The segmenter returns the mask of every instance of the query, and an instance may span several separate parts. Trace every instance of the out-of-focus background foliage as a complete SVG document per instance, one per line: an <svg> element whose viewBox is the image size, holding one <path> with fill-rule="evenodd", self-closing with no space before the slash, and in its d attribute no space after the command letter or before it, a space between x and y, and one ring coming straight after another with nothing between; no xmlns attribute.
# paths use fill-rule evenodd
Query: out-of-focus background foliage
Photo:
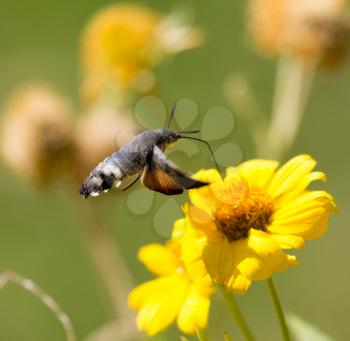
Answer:
<svg viewBox="0 0 350 341"><path fill-rule="evenodd" d="M350 183L349 132L350 122L349 107L350 62L340 72L333 74L318 74L297 140L288 156L300 153L311 153L319 162L318 168L328 174L327 190L334 195L341 211L331 219L329 232L319 241L309 242L300 254L301 266L275 276L284 307L320 327L336 340L347 340L350 334L348 318L350 313L350 273L348 259L350 209L349 204ZM77 218L71 217L74 203L67 203L67 195L60 184L50 190L40 191L14 177L4 166L0 166L0 270L10 269L31 278L55 298L71 318L79 340L108 321L110 317L104 306L104 298L76 226ZM203 47L185 52L165 61L156 71L160 98L170 106L177 98L188 98L195 101L203 114L213 107L225 106L231 109L223 91L224 82L232 72L239 72L247 78L264 110L268 113L273 89L275 61L262 59L254 50L245 30L246 1L228 1L213 2L194 0L181 2L154 0L143 3L166 14L177 5L190 6L196 13L195 24L203 28L207 36L207 42ZM78 106L80 73L79 68L79 46L81 30L94 12L111 1L60 1L46 0L16 1L0 0L0 104L17 84L29 79L45 79L56 85L61 93L71 98ZM0 291L0 341L62 340L64 336L56 319L41 303L20 288L10 285ZM152 229L152 213L138 218L126 211L126 196L119 195L104 204L102 209L133 275L134 282L139 283L151 277L136 259L137 249L145 243L164 240ZM279 332L264 283L254 283L253 287L240 301L243 310L260 340L279 340ZM228 329L237 341L240 337L234 328L224 306L220 304L220 299L215 297L207 334L215 340ZM245 159L255 157L249 129L236 115L237 120L233 140L241 147ZM210 167L205 156L187 167L193 170L203 166ZM159 336L153 339L176 340L174 328L163 337ZM154 211L166 198L158 194ZM77 187L73 194L80 200Z"/></svg>

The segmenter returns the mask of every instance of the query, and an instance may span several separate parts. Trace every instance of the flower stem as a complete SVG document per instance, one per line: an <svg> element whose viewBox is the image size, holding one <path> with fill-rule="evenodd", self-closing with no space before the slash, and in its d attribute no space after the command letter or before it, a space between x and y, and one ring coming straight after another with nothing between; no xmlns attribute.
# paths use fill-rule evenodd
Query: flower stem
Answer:
<svg viewBox="0 0 350 341"><path fill-rule="evenodd" d="M90 213L84 227L84 239L92 261L93 262L107 293L114 312L114 317L125 317L131 315L131 313L127 307L127 296L132 287L132 282L130 274L125 264L119 249L114 241L111 231L102 218L97 208L90 206L89 209Z"/></svg>
<svg viewBox="0 0 350 341"><path fill-rule="evenodd" d="M262 151L262 156L280 159L286 151L290 148L294 141L300 125L307 100L313 83L314 75L314 66L306 66L299 62L287 57L283 56L279 60L275 88L274 102L272 111L272 118L267 135L266 144L266 149Z"/></svg>
<svg viewBox="0 0 350 341"><path fill-rule="evenodd" d="M196 334L199 340L202 341L208 341L208 339L205 334L203 330L198 327L196 327Z"/></svg>
<svg viewBox="0 0 350 341"><path fill-rule="evenodd" d="M74 211L79 221L80 228L80 233L100 281L104 290L105 303L112 312L112 319L118 322L118 335L122 335L121 339L132 338L136 340L140 338L140 334L136 327L134 316L127 306L127 297L132 287L132 280L130 274L118 247L114 240L113 236L110 229L100 213L99 209L95 202L94 205L82 204L71 200Z"/></svg>
<svg viewBox="0 0 350 341"><path fill-rule="evenodd" d="M284 315L280 301L278 297L277 292L275 286L271 277L271 278L267 279L267 282L270 294L279 322L284 340L286 341L290 341L291 339L289 332Z"/></svg>
<svg viewBox="0 0 350 341"><path fill-rule="evenodd" d="M227 341L232 341L232 339L230 335L226 332L224 334L224 340Z"/></svg>
<svg viewBox="0 0 350 341"><path fill-rule="evenodd" d="M248 326L243 316L235 299L233 294L229 293L224 286L219 286L221 293L231 312L235 321L239 328L241 332L244 336L247 341L254 341L255 339Z"/></svg>

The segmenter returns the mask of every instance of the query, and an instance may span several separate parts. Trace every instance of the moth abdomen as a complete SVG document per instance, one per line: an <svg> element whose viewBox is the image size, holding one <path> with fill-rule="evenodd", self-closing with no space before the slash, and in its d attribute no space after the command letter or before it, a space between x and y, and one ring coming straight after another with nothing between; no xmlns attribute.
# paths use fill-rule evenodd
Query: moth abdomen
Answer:
<svg viewBox="0 0 350 341"><path fill-rule="evenodd" d="M89 176L83 183L80 189L80 194L86 199L89 195L94 196L98 196L101 192L106 192L114 186L119 187L124 177L125 177L121 167L118 166L113 158L109 157L102 162L93 170Z"/></svg>

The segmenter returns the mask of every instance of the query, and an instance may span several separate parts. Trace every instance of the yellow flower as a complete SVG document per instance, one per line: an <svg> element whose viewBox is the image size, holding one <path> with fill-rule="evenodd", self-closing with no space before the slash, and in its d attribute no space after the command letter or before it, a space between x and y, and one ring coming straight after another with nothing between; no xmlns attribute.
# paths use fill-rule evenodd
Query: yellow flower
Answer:
<svg viewBox="0 0 350 341"><path fill-rule="evenodd" d="M153 85L153 77L152 70L166 53L175 53L185 49L197 46L201 43L201 34L193 27L182 26L178 23L169 23L167 19L156 12L141 6L126 4L119 4L107 7L98 12L88 24L82 38L82 60L84 76L83 94L87 100L93 100L101 95L107 89L129 89L136 88L142 91L149 91Z"/></svg>
<svg viewBox="0 0 350 341"><path fill-rule="evenodd" d="M139 329L146 332L149 335L153 335L165 329L176 320L179 329L184 333L193 334L197 326L200 328L205 328L207 324L208 314L210 303L210 299L213 289L207 281L194 281L190 279L180 260L180 248L174 243L169 243L165 246L158 244L150 244L141 248L138 255L141 262L143 262L148 269L155 274L158 278L140 285L134 289L129 296L129 305L134 309L138 311L137 318L137 324Z"/></svg>
<svg viewBox="0 0 350 341"><path fill-rule="evenodd" d="M185 218L178 220L174 226L173 239L181 242L183 261L188 272L195 278L200 278L209 274L213 281L224 285L229 289L239 293L244 293L254 280L268 279L273 273L285 270L287 266L298 264L296 258L283 252L283 249L295 249L302 248L305 240L319 238L327 229L329 215L336 207L331 196L326 191L311 191L306 188L315 180L325 180L325 174L321 172L313 172L316 162L310 156L301 155L292 159L276 171L279 162L264 160L253 160L245 162L237 167L227 168L227 176L223 180L216 170L202 170L195 175L199 180L212 182L209 186L189 191L191 203L184 206Z"/></svg>
<svg viewBox="0 0 350 341"><path fill-rule="evenodd" d="M349 48L350 26L349 13L347 9L347 5L346 0L251 0L249 11L249 18L248 23L252 36L258 47L268 54L273 55L278 54L291 56L306 64L320 64L329 68L339 66L344 59Z"/></svg>
<svg viewBox="0 0 350 341"><path fill-rule="evenodd" d="M156 63L159 54L155 37L160 17L155 13L145 8L131 5L114 5L99 11L88 25L84 34L83 39L82 61L88 80L102 82L106 82L110 80L112 82L118 81L119 86L128 86L133 80L137 73L144 69L148 69Z"/></svg>

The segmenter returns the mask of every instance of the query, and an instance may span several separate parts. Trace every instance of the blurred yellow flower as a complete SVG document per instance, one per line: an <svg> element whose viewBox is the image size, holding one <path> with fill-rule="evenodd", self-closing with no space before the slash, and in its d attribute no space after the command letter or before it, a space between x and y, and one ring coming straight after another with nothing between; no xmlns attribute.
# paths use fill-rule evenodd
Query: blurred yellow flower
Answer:
<svg viewBox="0 0 350 341"><path fill-rule="evenodd" d="M339 65L344 59L349 49L350 29L349 13L347 9L347 1L341 0L251 0L249 11L249 16L248 25L254 39L259 48L271 55L279 54L284 55L289 55L306 64L320 64L327 67L334 67Z"/></svg>
<svg viewBox="0 0 350 341"><path fill-rule="evenodd" d="M149 91L153 86L153 79L152 70L159 62L165 53L175 53L185 49L198 46L202 41L200 32L195 28L172 23L156 12L141 6L126 4L119 4L110 6L98 12L88 24L82 38L82 60L84 76L83 95L88 101L99 97L104 90L111 89L140 88L141 91Z"/></svg>
<svg viewBox="0 0 350 341"><path fill-rule="evenodd" d="M210 181L212 185L190 191L191 203L184 206L185 218L178 220L174 228L173 239L182 242L182 258L188 272L195 278L201 278L209 274L213 281L224 285L229 289L239 293L244 293L254 280L268 279L273 273L285 270L287 266L298 264L296 258L283 252L283 249L293 249L302 248L305 240L319 238L327 230L329 214L336 209L333 199L326 191L311 191L306 188L315 180L325 180L325 174L321 172L313 172L316 162L310 156L301 155L292 159L276 171L279 162L264 160L253 160L245 162L237 167L227 168L227 176L223 180L216 170L201 170L194 176L203 181Z"/></svg>
<svg viewBox="0 0 350 341"><path fill-rule="evenodd" d="M165 329L176 320L178 326L181 331L188 334L195 334L196 327L205 328L207 325L208 314L210 305L210 299L213 289L207 281L195 281L191 279L181 263L180 256L180 248L174 243L169 242L166 246L159 244L150 244L141 248L138 255L141 262L143 262L148 269L155 274L158 278L140 285L133 290L129 296L129 305L134 309L138 311L137 318L137 324L139 329L146 332L149 335L153 335Z"/></svg>
<svg viewBox="0 0 350 341"><path fill-rule="evenodd" d="M1 152L3 159L19 176L33 180L39 183L48 183L64 175L70 175L75 154L73 139L73 126L71 108L65 99L58 94L49 86L36 83L23 86L16 89L5 105L1 138Z"/></svg>

